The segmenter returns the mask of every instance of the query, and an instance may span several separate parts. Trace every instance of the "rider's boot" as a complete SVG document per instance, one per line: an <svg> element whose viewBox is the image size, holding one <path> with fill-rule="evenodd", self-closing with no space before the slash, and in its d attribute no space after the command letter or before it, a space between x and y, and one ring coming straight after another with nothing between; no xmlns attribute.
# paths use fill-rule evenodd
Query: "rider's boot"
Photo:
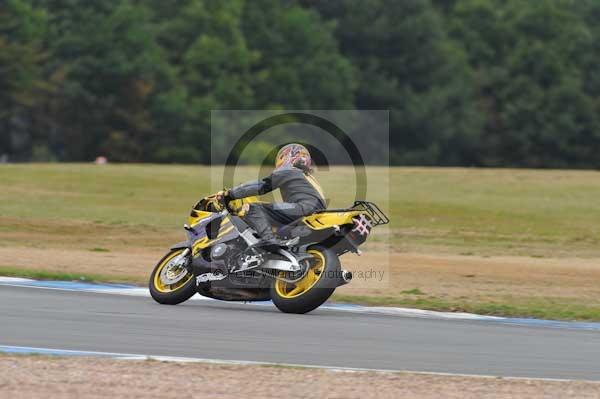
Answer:
<svg viewBox="0 0 600 399"><path fill-rule="evenodd" d="M277 251L284 243L273 234L271 225L265 216L259 208L251 207L249 212L245 216L246 221L251 225L260 237L260 241L253 246L264 248L271 251Z"/></svg>

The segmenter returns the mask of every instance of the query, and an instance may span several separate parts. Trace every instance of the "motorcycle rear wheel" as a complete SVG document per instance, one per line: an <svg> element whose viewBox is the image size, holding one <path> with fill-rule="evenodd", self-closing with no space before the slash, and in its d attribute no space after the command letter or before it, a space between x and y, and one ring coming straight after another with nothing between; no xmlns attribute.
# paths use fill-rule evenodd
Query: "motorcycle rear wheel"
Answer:
<svg viewBox="0 0 600 399"><path fill-rule="evenodd" d="M168 284L162 279L161 275L165 268L172 267L171 261L182 253L185 249L175 249L166 254L158 263L155 267L150 276L149 283L150 294L155 301L161 304L175 305L184 302L193 296L196 292L194 277L192 273L184 269L180 270L176 269L172 271L168 269L167 273L171 271L171 276L176 282L172 284Z"/></svg>
<svg viewBox="0 0 600 399"><path fill-rule="evenodd" d="M272 301L279 310L285 313L290 313L303 314L311 311L322 305L333 293L337 286L336 282L340 272L340 262L335 252L327 247L315 246L308 251L316 259L311 264L304 278L296 283L290 283L280 280L274 279L270 291Z"/></svg>

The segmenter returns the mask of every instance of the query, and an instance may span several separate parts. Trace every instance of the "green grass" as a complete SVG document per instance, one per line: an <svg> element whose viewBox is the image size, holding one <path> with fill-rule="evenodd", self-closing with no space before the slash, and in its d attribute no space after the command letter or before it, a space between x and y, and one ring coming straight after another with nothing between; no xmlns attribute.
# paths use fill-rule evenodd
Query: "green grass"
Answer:
<svg viewBox="0 0 600 399"><path fill-rule="evenodd" d="M551 250L575 254L600 247L600 187L600 172L513 170L450 169L442 171L434 169L405 170L400 168L394 175L403 189L398 190L391 203L392 215L397 217L399 228L414 229L414 242L445 245L457 249L461 247L479 254L485 253L531 255L542 255Z"/></svg>
<svg viewBox="0 0 600 399"><path fill-rule="evenodd" d="M583 304L578 301L566 300L562 298L499 298L494 302L480 302L476 300L449 300L433 297L420 298L416 299L404 296L395 297L387 296L362 296L333 294L332 300L341 303L350 303L371 306L396 306L450 312L465 312L485 315L561 320L600 320L600 307Z"/></svg>
<svg viewBox="0 0 600 399"><path fill-rule="evenodd" d="M428 252L432 250L454 253L547 256L551 253L585 256L600 254L600 172L575 171L439 168L371 168L368 174L368 199L380 204L391 217L391 233L387 237L382 231L373 237L374 242L390 236L393 247L405 251ZM118 228L134 226L161 232L179 229L184 222L190 207L197 199L211 192L209 168L201 166L144 165L106 165L40 164L12 165L0 165L0 218L11 218L43 224L48 219L85 222ZM350 168L333 168L317 174L333 206L347 206L353 201L354 175ZM241 168L236 171L236 180L241 182L258 176L253 168ZM0 232L16 228L7 221L0 224ZM219 180L213 176L213 187L219 187Z"/></svg>
<svg viewBox="0 0 600 399"><path fill-rule="evenodd" d="M140 283L140 279L132 276L131 277L123 276L115 276L99 274L69 273L47 271L40 269L24 269L7 266L0 266L0 276L30 278L30 279L43 280L70 281L100 282L121 283Z"/></svg>
<svg viewBox="0 0 600 399"><path fill-rule="evenodd" d="M413 289L402 291L401 292L402 294L411 295L425 295L425 293L418 288L413 288Z"/></svg>
<svg viewBox="0 0 600 399"><path fill-rule="evenodd" d="M105 248L95 247L97 248L93 248L89 249L89 251L94 252L110 252L110 250Z"/></svg>
<svg viewBox="0 0 600 399"><path fill-rule="evenodd" d="M41 219L60 219L75 220L117 225L123 224L148 225L162 227L177 226L185 217L194 201L208 192L208 184L202 176L203 167L135 165L108 165L104 166L61 164L35 165L0 165L0 181L3 189L0 195L0 215L36 220Z"/></svg>

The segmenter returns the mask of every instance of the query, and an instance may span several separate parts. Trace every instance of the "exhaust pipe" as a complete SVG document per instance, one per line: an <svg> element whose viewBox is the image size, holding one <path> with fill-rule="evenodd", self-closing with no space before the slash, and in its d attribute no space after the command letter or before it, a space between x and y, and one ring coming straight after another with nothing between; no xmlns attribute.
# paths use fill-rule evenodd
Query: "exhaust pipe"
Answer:
<svg viewBox="0 0 600 399"><path fill-rule="evenodd" d="M341 270L341 277L340 282L338 286L344 285L349 283L352 279L353 276L351 272L347 270Z"/></svg>

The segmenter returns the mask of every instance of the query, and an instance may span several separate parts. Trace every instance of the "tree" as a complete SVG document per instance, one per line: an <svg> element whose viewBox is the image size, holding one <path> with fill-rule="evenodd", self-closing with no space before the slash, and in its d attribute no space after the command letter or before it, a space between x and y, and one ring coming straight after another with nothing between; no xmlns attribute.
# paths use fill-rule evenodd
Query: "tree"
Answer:
<svg viewBox="0 0 600 399"><path fill-rule="evenodd" d="M92 159L102 152L108 152L111 159L126 161L140 161L146 158L156 139L157 132L151 111L158 94L170 85L169 67L163 62L162 49L155 43L149 11L141 6L128 1L109 0L102 2L89 2L82 0L40 0L52 16L52 26L47 43L53 57L46 71L58 87L58 91L51 105L54 123L60 134L64 148L63 158L67 160L83 161Z"/></svg>
<svg viewBox="0 0 600 399"><path fill-rule="evenodd" d="M243 6L241 1L222 2L211 0L187 0L178 2L176 7L172 7L168 19L157 13L159 33L157 39L165 49L167 56L175 71L178 88L162 98L163 109L173 110L178 119L170 118L176 134L162 137L160 149L157 154L157 160L162 161L168 160L182 162L210 162L210 109L227 109L252 108L254 101L250 69L257 57L257 53L248 48L241 29ZM145 3L159 8L164 6L160 0L149 0Z"/></svg>
<svg viewBox="0 0 600 399"><path fill-rule="evenodd" d="M501 165L505 164L535 167L556 167L597 165L599 119L594 108L594 99L585 90L592 87L585 78L585 69L596 40L583 19L567 1L553 0L541 0L536 2L459 0L451 11L450 34L464 44L468 52L470 63L477 72L480 102L485 105L486 121L483 138L479 144L480 162L485 165Z"/></svg>
<svg viewBox="0 0 600 399"><path fill-rule="evenodd" d="M254 0L245 3L242 27L249 47L257 52L258 58L252 67L253 76L252 85L255 95L255 108L318 109L346 109L353 108L355 83L354 70L349 60L340 53L337 42L333 34L335 24L325 23L315 10L307 10L291 2L283 2L276 0Z"/></svg>
<svg viewBox="0 0 600 399"><path fill-rule="evenodd" d="M48 160L85 161L105 152L114 161L209 162L211 145L228 140L220 136L211 144L210 109L391 109L391 161L395 164L510 166L545 167L600 167L600 5L596 0L541 0L530 2L512 0L343 0L332 1L304 0L102 0L5 0L0 2L0 155L7 153L14 160ZM360 146L374 145L367 139ZM368 125L357 130L368 132Z"/></svg>
<svg viewBox="0 0 600 399"><path fill-rule="evenodd" d="M304 1L304 4L318 9L325 17L336 21L336 36L340 42L342 53L351 59L358 70L359 83L355 105L360 109L390 109L392 162L414 164L458 164L473 161L471 148L479 133L480 123L474 97L471 73L461 49L446 38L438 13L428 2L417 0L398 1L386 0L371 0L358 2L347 0L335 2Z"/></svg>
<svg viewBox="0 0 600 399"><path fill-rule="evenodd" d="M0 154L11 154L13 159L25 159L30 156L32 145L38 138L34 136L31 127L35 122L32 117L32 112L38 104L38 97L44 88L41 71L44 55L40 44L46 28L46 15L42 10L36 9L23 0L8 0L0 5Z"/></svg>

